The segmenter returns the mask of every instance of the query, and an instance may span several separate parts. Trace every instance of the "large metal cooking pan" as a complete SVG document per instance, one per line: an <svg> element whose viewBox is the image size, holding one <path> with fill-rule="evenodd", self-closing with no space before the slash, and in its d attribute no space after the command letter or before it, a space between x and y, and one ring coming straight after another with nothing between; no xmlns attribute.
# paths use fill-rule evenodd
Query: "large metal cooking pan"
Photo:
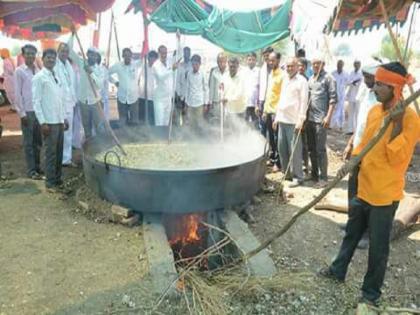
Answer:
<svg viewBox="0 0 420 315"><path fill-rule="evenodd" d="M221 168L198 170L151 170L133 169L111 165L106 161L98 161L93 156L104 149L113 147L111 139L104 137L94 137L84 143L83 165L87 185L101 197L109 201L132 209L139 212L178 213L201 212L224 208L246 202L260 189L265 173L266 166L264 149L252 160ZM135 141L141 143L153 142L157 139L165 139L167 135L167 129L159 127L149 127L147 128L131 129L129 134L123 130L117 131L117 135L123 143ZM175 132L175 138L183 137L182 131ZM116 151L109 151L108 156L122 154Z"/></svg>

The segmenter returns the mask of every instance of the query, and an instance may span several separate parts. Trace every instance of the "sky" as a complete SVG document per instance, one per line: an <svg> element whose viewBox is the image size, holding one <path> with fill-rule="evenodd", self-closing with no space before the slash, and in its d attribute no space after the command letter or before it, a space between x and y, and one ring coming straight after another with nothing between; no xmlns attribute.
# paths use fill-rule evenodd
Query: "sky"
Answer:
<svg viewBox="0 0 420 315"><path fill-rule="evenodd" d="M309 26L302 38L309 56L319 49L325 49L325 40L327 41L330 52L334 52L335 48L345 42L351 46L353 53L351 58L364 59L378 51L383 37L387 32L385 28L362 34L340 37L331 35L326 38L321 32L332 11L337 0L295 0L296 14L304 15ZM143 22L140 14L124 13L131 0L117 0L113 7L120 48L129 47L136 51L140 51L143 38ZM239 10L245 11L281 3L284 0L229 0L206 0L210 3L230 9L233 7ZM181 46L189 45L195 53L212 56L216 56L221 49L198 36L181 36ZM150 43L150 48L155 49L162 43L170 49L176 49L176 39L175 34L167 34L152 23L149 29ZM111 10L102 13L101 25L100 50L106 52L108 45L108 36L110 29ZM92 33L96 25L92 24L81 28L79 34L85 49L92 44ZM412 36L415 46L420 47L420 15L418 15ZM0 36L0 47L12 47L17 44L23 43ZM116 60L116 49L115 38L111 43L111 50L113 58L112 62ZM408 31L408 22L404 27L398 31L406 37ZM66 40L66 36L61 39Z"/></svg>

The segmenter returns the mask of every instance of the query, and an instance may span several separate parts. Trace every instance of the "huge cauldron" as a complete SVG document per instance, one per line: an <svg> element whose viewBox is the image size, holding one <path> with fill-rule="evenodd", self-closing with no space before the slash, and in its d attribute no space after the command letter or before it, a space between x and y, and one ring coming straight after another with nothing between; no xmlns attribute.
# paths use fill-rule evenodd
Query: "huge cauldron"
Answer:
<svg viewBox="0 0 420 315"><path fill-rule="evenodd" d="M85 142L83 149L83 167L87 185L101 197L113 203L127 207L139 212L185 213L192 212L203 212L240 204L249 200L260 188L264 177L266 165L265 161L264 146L259 143L255 157L235 164L218 168L194 170L155 170L133 169L109 164L107 157L102 161L96 160L95 155L105 149L110 150L106 157L113 155L122 155L114 147L111 138L96 136ZM167 138L167 129L160 127L147 127L127 130L117 130L116 134L122 143L136 142L141 143L148 143ZM181 130L174 130L174 138L188 138L185 132Z"/></svg>

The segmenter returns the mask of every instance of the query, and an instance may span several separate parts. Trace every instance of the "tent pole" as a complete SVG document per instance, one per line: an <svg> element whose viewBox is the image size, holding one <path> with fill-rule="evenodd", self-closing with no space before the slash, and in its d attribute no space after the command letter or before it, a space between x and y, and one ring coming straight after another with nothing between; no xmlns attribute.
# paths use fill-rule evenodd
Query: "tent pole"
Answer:
<svg viewBox="0 0 420 315"><path fill-rule="evenodd" d="M115 36L117 51L118 56L118 60L121 61L121 58L120 51L118 38L116 25L113 11L111 11L112 17L111 19L113 23L114 32Z"/></svg>
<svg viewBox="0 0 420 315"><path fill-rule="evenodd" d="M111 43L112 39L112 28L114 17L115 16L111 15L110 30L108 39L108 43L106 57L106 63L107 67L109 66L110 62Z"/></svg>
<svg viewBox="0 0 420 315"><path fill-rule="evenodd" d="M408 29L408 34L406 42L406 46L404 52L404 61L407 61L408 64L408 57L409 43L411 38L412 28L414 20L414 18L417 8L416 9L416 4L414 4L412 10L411 18L410 22L409 31Z"/></svg>
<svg viewBox="0 0 420 315"><path fill-rule="evenodd" d="M102 108L99 102L97 102L95 106L96 106L100 115L102 119L105 123L105 127L110 134L116 144L124 155L127 155L120 142L113 131L109 123L105 118L105 116ZM87 64L87 59L82 45L79 37L75 28L74 26L74 30L73 33L75 36L77 41L85 64ZM94 87L94 84L90 75L87 75L89 82L90 86L95 97L95 98L99 98L97 92Z"/></svg>
<svg viewBox="0 0 420 315"><path fill-rule="evenodd" d="M143 41L142 54L144 55L144 85L145 119L145 123L148 127L149 125L149 114L150 116L148 102L149 104L148 96L149 98L148 91L148 63L147 59L148 55L148 26L146 13L146 9L147 3L143 0L139 0L140 4L142 8L143 30L144 37ZM140 80L143 79L143 78L140 78Z"/></svg>
<svg viewBox="0 0 420 315"><path fill-rule="evenodd" d="M383 0L379 0L379 2L385 22L387 28L393 44L396 53L400 63L404 65L406 64L404 61L403 57L396 38L394 34L390 25L389 18L385 5ZM418 116L420 116L420 111L418 102L414 99L415 108ZM414 92L412 85L409 85L409 89L412 96Z"/></svg>

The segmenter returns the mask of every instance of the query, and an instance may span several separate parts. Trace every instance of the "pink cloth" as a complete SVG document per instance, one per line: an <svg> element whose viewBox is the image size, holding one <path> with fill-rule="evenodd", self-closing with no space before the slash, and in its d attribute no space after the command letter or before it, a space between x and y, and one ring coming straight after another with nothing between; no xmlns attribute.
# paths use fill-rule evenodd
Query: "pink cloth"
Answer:
<svg viewBox="0 0 420 315"><path fill-rule="evenodd" d="M26 112L30 111L34 111L32 103L32 79L34 75L33 71L24 64L16 68L15 77L15 108L20 118L26 116ZM35 68L35 74L39 70Z"/></svg>
<svg viewBox="0 0 420 315"><path fill-rule="evenodd" d="M12 58L8 58L3 60L3 73L4 81L3 85L6 92L7 97L12 105L13 107L15 104L14 79L15 67Z"/></svg>

